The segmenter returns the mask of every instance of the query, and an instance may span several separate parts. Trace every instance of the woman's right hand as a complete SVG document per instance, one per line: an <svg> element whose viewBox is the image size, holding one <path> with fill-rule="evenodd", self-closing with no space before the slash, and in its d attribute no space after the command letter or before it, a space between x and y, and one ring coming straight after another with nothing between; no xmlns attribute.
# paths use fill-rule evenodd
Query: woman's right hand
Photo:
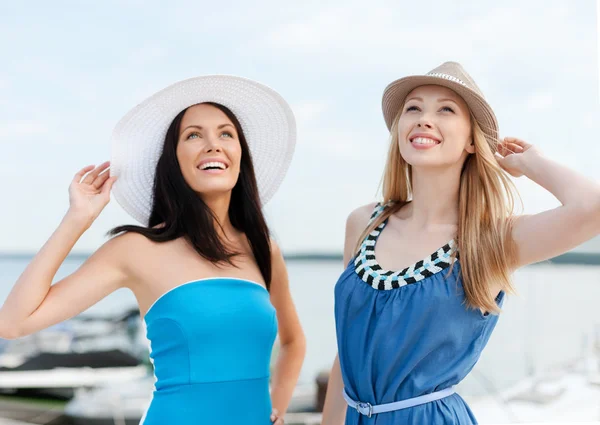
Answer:
<svg viewBox="0 0 600 425"><path fill-rule="evenodd" d="M108 203L110 199L110 191L116 179L110 176L109 162L105 162L95 167L92 165L85 167L76 174L69 188L69 198L70 202L69 215L82 221L86 226L90 226Z"/></svg>

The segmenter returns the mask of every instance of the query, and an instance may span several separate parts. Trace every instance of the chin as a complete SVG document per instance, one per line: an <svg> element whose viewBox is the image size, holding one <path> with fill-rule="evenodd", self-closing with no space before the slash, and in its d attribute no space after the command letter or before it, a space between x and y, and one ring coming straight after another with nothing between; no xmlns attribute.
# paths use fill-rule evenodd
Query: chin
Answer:
<svg viewBox="0 0 600 425"><path fill-rule="evenodd" d="M442 165L442 161L434 155L403 155L404 161L413 167L418 167L437 166Z"/></svg>
<svg viewBox="0 0 600 425"><path fill-rule="evenodd" d="M204 197L213 197L223 195L229 195L236 184L228 184L224 182L220 184L202 185L195 185L191 187L199 196Z"/></svg>
<svg viewBox="0 0 600 425"><path fill-rule="evenodd" d="M448 153L430 152L420 152L416 154L413 152L409 152L406 156L401 152L402 157L404 161L413 167L424 168L432 167L433 168L446 167L456 165L464 162L464 159L460 156L452 157L446 154Z"/></svg>
<svg viewBox="0 0 600 425"><path fill-rule="evenodd" d="M412 161L405 161L410 164L413 170L418 169L424 170L429 169L435 169L439 170L444 169L455 168L461 166L460 161L455 162L451 162L438 160L432 160L428 161L423 159Z"/></svg>

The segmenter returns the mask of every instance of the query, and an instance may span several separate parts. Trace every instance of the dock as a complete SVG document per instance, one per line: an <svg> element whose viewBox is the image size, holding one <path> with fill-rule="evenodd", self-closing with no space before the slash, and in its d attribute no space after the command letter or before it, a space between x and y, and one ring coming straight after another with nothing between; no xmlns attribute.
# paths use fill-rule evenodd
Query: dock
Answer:
<svg viewBox="0 0 600 425"><path fill-rule="evenodd" d="M17 400L10 400L5 396L0 399L0 425L62 425L66 422L62 419L63 415L63 405L52 403L33 403Z"/></svg>

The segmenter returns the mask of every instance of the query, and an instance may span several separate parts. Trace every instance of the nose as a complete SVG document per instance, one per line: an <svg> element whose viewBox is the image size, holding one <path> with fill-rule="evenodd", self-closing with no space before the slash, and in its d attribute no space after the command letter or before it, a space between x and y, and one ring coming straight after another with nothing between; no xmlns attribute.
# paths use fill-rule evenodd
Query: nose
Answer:
<svg viewBox="0 0 600 425"><path fill-rule="evenodd" d="M218 152L222 152L222 149L219 142L218 137L212 136L211 136L207 138L207 143L204 149L205 153Z"/></svg>
<svg viewBox="0 0 600 425"><path fill-rule="evenodd" d="M433 117L434 119L435 114L432 110L423 108L423 110L418 114L416 124L417 128L434 129L434 122Z"/></svg>
<svg viewBox="0 0 600 425"><path fill-rule="evenodd" d="M417 125L418 128L423 128L432 129L433 127L433 125L429 119L424 115L418 120Z"/></svg>

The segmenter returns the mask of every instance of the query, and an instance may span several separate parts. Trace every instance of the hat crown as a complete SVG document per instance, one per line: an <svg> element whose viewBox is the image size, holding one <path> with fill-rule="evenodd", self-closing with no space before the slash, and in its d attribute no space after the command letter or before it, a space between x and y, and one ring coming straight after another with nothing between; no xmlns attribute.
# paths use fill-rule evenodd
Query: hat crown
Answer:
<svg viewBox="0 0 600 425"><path fill-rule="evenodd" d="M498 122L492 109L485 99L481 91L472 78L459 63L450 61L443 63L426 74L416 75L401 78L389 84L384 91L382 102L384 117L388 130L392 129L395 119L398 115L409 93L416 88L425 85L437 85L451 89L464 99L469 109L489 140L497 140L498 134Z"/></svg>
<svg viewBox="0 0 600 425"><path fill-rule="evenodd" d="M482 92L476 84L472 77L470 76L460 64L456 62L448 61L435 68L428 73L426 75L445 79L456 82L475 92L482 97L484 97Z"/></svg>

